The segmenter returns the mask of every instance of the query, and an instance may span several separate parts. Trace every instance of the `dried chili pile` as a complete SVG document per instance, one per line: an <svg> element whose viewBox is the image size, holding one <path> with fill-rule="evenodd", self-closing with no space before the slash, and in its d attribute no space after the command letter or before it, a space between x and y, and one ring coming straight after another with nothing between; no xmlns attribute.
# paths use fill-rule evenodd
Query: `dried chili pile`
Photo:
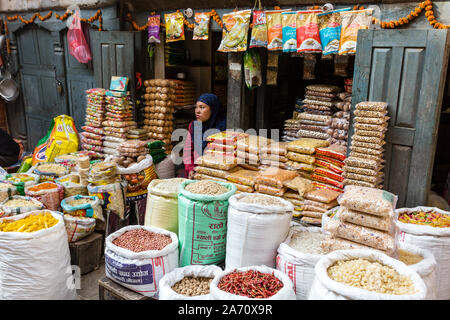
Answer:
<svg viewBox="0 0 450 320"><path fill-rule="evenodd" d="M267 298L276 294L283 286L282 282L272 274L268 274L253 270L242 272L235 270L234 271L221 278L218 284L219 289L229 293L252 298Z"/></svg>

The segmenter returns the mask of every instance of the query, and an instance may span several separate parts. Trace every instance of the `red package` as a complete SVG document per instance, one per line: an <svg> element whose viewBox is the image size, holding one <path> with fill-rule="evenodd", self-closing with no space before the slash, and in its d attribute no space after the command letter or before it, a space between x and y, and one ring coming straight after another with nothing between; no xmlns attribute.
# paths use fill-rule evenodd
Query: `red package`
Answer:
<svg viewBox="0 0 450 320"><path fill-rule="evenodd" d="M314 180L313 184L316 188L321 189L328 189L342 193L344 192L344 190L334 187L328 184L315 181Z"/></svg>
<svg viewBox="0 0 450 320"><path fill-rule="evenodd" d="M318 167L326 168L338 174L342 174L343 172L343 168L332 163L322 160L316 159L315 161L315 165L320 166Z"/></svg>
<svg viewBox="0 0 450 320"><path fill-rule="evenodd" d="M318 148L316 148L316 155L329 157L330 158L339 160L343 161L346 157L346 147L341 145L333 144L328 147Z"/></svg>
<svg viewBox="0 0 450 320"><path fill-rule="evenodd" d="M344 189L344 185L338 181L335 180L330 178L326 177L313 173L311 176L313 180L331 185L340 189Z"/></svg>
<svg viewBox="0 0 450 320"><path fill-rule="evenodd" d="M325 168L315 168L314 170L314 174L316 174L335 180L339 182L342 182L344 179L344 177L338 174L337 174L330 170Z"/></svg>
<svg viewBox="0 0 450 320"><path fill-rule="evenodd" d="M83 30L81 25L80 14L79 10L75 10L75 13L67 34L67 38L69 50L69 52L78 62L82 63L86 63L93 58L92 57L89 47L84 36Z"/></svg>
<svg viewBox="0 0 450 320"><path fill-rule="evenodd" d="M320 160L328 162L340 167L344 167L344 162L340 160L335 159L325 156L318 155L316 154L315 156L316 160Z"/></svg>

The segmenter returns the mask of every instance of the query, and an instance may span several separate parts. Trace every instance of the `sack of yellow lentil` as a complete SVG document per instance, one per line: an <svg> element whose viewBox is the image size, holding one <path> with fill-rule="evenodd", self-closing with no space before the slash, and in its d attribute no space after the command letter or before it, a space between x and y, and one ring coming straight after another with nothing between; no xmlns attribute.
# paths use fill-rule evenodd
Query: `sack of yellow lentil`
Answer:
<svg viewBox="0 0 450 320"><path fill-rule="evenodd" d="M77 299L76 289L73 280L70 255L65 227L62 215L58 212L47 210L39 210L0 219L0 254L2 263L0 265L0 300L60 300ZM37 222L38 227L31 232L20 232L28 229L33 222Z"/></svg>
<svg viewBox="0 0 450 320"><path fill-rule="evenodd" d="M421 300L425 299L427 292L427 288L424 282L417 272L403 263L386 255L378 250L366 249L351 249L349 250L338 250L330 253L321 258L315 266L315 277L311 289L309 293L308 300Z"/></svg>
<svg viewBox="0 0 450 320"><path fill-rule="evenodd" d="M436 260L436 281L437 285L436 292L436 299L441 300L446 300L450 299L450 212L445 211L434 207L415 207L413 208L400 208L395 211L398 216L397 225L400 231L398 237L398 241L417 246L423 249L426 249L432 252Z"/></svg>

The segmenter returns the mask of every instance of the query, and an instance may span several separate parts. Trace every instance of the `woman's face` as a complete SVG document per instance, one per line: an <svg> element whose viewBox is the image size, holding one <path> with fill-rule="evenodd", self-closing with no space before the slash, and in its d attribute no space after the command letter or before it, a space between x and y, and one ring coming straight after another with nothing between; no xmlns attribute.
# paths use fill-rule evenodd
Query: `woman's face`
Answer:
<svg viewBox="0 0 450 320"><path fill-rule="evenodd" d="M196 118L199 121L204 122L208 121L211 115L211 110L209 106L203 102L197 101L196 104L195 112Z"/></svg>

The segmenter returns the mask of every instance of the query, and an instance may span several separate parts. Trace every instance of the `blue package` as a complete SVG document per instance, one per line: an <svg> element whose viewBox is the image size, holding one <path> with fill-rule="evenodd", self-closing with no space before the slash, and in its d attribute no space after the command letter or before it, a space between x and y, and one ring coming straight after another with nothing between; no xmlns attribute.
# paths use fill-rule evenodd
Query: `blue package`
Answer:
<svg viewBox="0 0 450 320"><path fill-rule="evenodd" d="M318 14L319 26L319 30L320 38L322 46L322 54L325 55L336 53L338 53L339 49L340 36L341 28L341 19L340 12L345 11L349 11L351 8L344 8L346 9L341 9L322 13Z"/></svg>
<svg viewBox="0 0 450 320"><path fill-rule="evenodd" d="M297 52L296 27L296 12L282 12L282 38L283 52Z"/></svg>

